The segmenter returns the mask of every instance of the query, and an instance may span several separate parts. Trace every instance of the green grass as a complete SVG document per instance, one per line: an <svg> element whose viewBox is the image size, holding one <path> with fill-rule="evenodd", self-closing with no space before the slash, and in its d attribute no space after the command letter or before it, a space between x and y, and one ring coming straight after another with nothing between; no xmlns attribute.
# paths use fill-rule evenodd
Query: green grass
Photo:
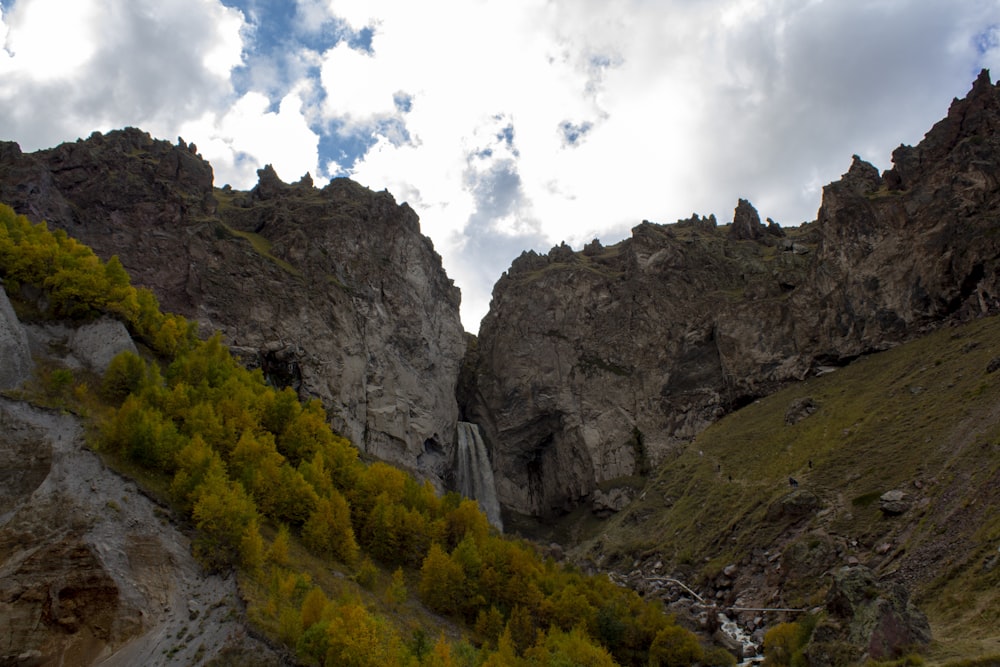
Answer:
<svg viewBox="0 0 1000 667"><path fill-rule="evenodd" d="M722 562L738 562L755 550L784 551L793 545L806 559L810 546L830 540L842 545L857 542L856 556L883 577L902 572L916 581L915 599L929 617L937 641L931 657L967 656L1000 651L1000 564L987 571L983 565L1000 546L1000 374L985 371L990 360L1000 355L1000 318L985 318L960 327L946 329L886 352L865 357L832 374L807 380L752 404L714 424L651 477L641 497L607 523L601 534L579 548L577 553L629 565L633 559L659 558L697 583L707 581ZM816 494L821 506L801 518L778 511L790 496L789 475L799 480L799 490ZM815 600L825 584L820 571L785 582L786 595ZM879 510L879 495L894 488L908 493L914 505L901 517L887 517ZM784 413L794 400L810 396L820 409L796 425L785 425ZM882 554L875 549L884 543L892 547Z"/></svg>
<svg viewBox="0 0 1000 667"><path fill-rule="evenodd" d="M260 255L273 262L289 274L301 277L303 275L301 271L286 261L276 256L271 253L272 244L268 239L261 235L256 233L236 229L220 222L223 228L232 236L241 238L249 242L255 251Z"/></svg>

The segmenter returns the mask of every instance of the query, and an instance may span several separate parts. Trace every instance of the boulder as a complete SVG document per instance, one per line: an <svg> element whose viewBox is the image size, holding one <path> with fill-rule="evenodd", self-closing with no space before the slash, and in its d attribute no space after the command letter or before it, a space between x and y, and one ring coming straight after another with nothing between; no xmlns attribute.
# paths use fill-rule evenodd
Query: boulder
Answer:
<svg viewBox="0 0 1000 667"><path fill-rule="evenodd" d="M887 515L899 515L904 513L910 508L911 504L906 493L900 490L891 490L884 493L880 496L880 510Z"/></svg>
<svg viewBox="0 0 1000 667"><path fill-rule="evenodd" d="M789 405L784 416L785 425L794 425L813 414L819 407L817 403L810 397L804 397L793 400Z"/></svg>
<svg viewBox="0 0 1000 667"><path fill-rule="evenodd" d="M910 602L908 591L901 584L879 582L868 567L842 567L834 573L834 581L826 599L825 606L831 618L830 622L824 622L822 630L818 627L819 636L829 643L840 639L853 645L864 647L869 658L879 660L897 658L905 651L928 644L932 639L927 617Z"/></svg>
<svg viewBox="0 0 1000 667"><path fill-rule="evenodd" d="M796 488L775 502L768 508L766 516L769 521L775 521L783 518L798 519L812 514L819 510L822 504L820 498L814 493L806 489Z"/></svg>
<svg viewBox="0 0 1000 667"><path fill-rule="evenodd" d="M121 352L127 351L137 354L137 348L123 322L106 317L91 323L84 324L73 332L68 341L69 346L75 356L86 366L99 374L103 374L114 357Z"/></svg>
<svg viewBox="0 0 1000 667"><path fill-rule="evenodd" d="M618 512L625 508L631 501L633 497L632 491L626 488L618 487L605 492L597 488L593 493L593 499L591 505L593 514L603 518L609 516Z"/></svg>

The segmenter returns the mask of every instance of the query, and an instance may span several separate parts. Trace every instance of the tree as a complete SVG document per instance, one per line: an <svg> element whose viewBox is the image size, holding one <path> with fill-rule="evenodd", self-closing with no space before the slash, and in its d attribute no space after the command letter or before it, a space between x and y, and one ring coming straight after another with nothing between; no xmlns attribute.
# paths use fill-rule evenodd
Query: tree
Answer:
<svg viewBox="0 0 1000 667"><path fill-rule="evenodd" d="M322 620L324 612L329 602L325 594L322 589L318 587L314 587L309 592L304 599L300 609L301 627L303 631Z"/></svg>
<svg viewBox="0 0 1000 667"><path fill-rule="evenodd" d="M796 623L781 623L768 629L764 637L764 651L766 663L769 667L786 667L791 664L802 642L802 628Z"/></svg>
<svg viewBox="0 0 1000 667"><path fill-rule="evenodd" d="M273 564L283 567L289 565L289 557L290 535L289 530L286 524L281 524L275 538L271 544L267 556L267 560Z"/></svg>
<svg viewBox="0 0 1000 667"><path fill-rule="evenodd" d="M210 476L195 490L196 498L192 512L197 532L194 545L195 556L209 569L217 570L243 561L245 556L241 548L247 539L246 533L257 529L257 512L252 500L248 497L240 485L218 476Z"/></svg>
<svg viewBox="0 0 1000 667"><path fill-rule="evenodd" d="M448 614L455 614L462 608L462 602L461 598L465 583L464 573L460 565L454 562L436 542L431 547L421 569L421 576L419 584L419 593L422 600L432 609L438 612Z"/></svg>
<svg viewBox="0 0 1000 667"><path fill-rule="evenodd" d="M408 593L403 572L401 568L397 568L393 573L390 583L386 589L385 596L387 604L393 609L399 609L397 608L407 600Z"/></svg>
<svg viewBox="0 0 1000 667"><path fill-rule="evenodd" d="M500 637L505 629L505 621L502 614L495 606L491 606L488 610L483 609L479 611L475 622L474 629L481 639L484 645L488 647L496 648Z"/></svg>
<svg viewBox="0 0 1000 667"><path fill-rule="evenodd" d="M330 497L318 499L315 509L303 526L302 535L303 541L310 550L319 555L336 558L347 564L355 563L358 555L358 550L350 520L350 510L343 496L335 491Z"/></svg>
<svg viewBox="0 0 1000 667"><path fill-rule="evenodd" d="M431 650L421 661L421 667L455 667L456 663L452 653L452 647L443 634L441 634Z"/></svg>
<svg viewBox="0 0 1000 667"><path fill-rule="evenodd" d="M535 621L532 617L530 611L519 605L514 607L506 625L505 634L508 635L517 654L522 656L527 649L534 644L538 636L538 630Z"/></svg>
<svg viewBox="0 0 1000 667"><path fill-rule="evenodd" d="M552 627L536 644L525 651L525 655L533 664L551 667L615 667L616 663L606 649L593 643L581 629L575 629L567 633Z"/></svg>
<svg viewBox="0 0 1000 667"><path fill-rule="evenodd" d="M703 650L694 634L676 625L672 625L664 628L658 632L649 650L649 667L686 667L702 660L703 656Z"/></svg>
<svg viewBox="0 0 1000 667"><path fill-rule="evenodd" d="M178 453L176 457L176 463L177 469L171 487L171 492L186 508L191 509L197 500L198 490L207 479L226 479L226 473L225 466L221 458L205 441L200 434L195 433L188 442Z"/></svg>
<svg viewBox="0 0 1000 667"><path fill-rule="evenodd" d="M326 664L347 667L367 667L371 665L382 665L389 667L401 664L401 643L391 628L381 619L371 614L359 603L348 603L338 607L327 629L327 643Z"/></svg>
<svg viewBox="0 0 1000 667"><path fill-rule="evenodd" d="M121 403L129 394L137 393L142 386L146 373L146 365L138 355L132 352L124 351L115 356L109 364L102 379L101 392L105 398L116 403Z"/></svg>

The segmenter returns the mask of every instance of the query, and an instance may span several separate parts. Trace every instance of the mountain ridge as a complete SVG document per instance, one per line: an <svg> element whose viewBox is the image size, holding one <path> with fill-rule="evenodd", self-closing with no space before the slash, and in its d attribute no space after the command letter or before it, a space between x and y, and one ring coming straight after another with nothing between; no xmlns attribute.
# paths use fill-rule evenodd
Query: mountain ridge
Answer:
<svg viewBox="0 0 1000 667"><path fill-rule="evenodd" d="M596 241L577 252L560 245L546 255L525 252L498 281L462 386L462 413L482 425L492 450L501 504L521 514L554 517L590 501L595 490L621 479L624 493L630 477L658 464L721 416L783 386L930 331L946 322L995 313L1000 305L1000 250L996 224L1000 203L1000 90L983 70L966 98L953 101L948 113L917 146L896 148L893 167L883 174L856 156L841 179L826 186L816 222L789 229L763 225L749 201L740 200L731 225L719 225L714 216L697 216L667 226L644 222L633 229L631 238L606 248Z"/></svg>
<svg viewBox="0 0 1000 667"><path fill-rule="evenodd" d="M212 186L212 167L181 137L175 146L132 127L26 155L11 142L0 144L0 199L36 222L42 220L89 245L102 257L118 256L137 284L153 288L164 308L197 321L204 335L218 330L250 366L262 367L273 380L324 402L336 428L367 454L417 472L444 488L453 456L458 413L453 386L466 343L458 312L460 293L445 273L431 241L420 233L418 217L406 204L398 205L388 192L376 193L346 179L335 179L319 190L308 176L293 184L283 184L269 165L258 171L259 184L247 193Z"/></svg>
<svg viewBox="0 0 1000 667"><path fill-rule="evenodd" d="M606 247L596 240L577 252L562 244L544 255L526 251L498 281L478 338L466 337L458 318L459 295L410 207L343 178L317 189L309 176L287 184L268 166L248 193L213 187L211 167L183 139L172 145L131 127L26 155L13 142L0 142L0 200L89 244L104 258L113 255L168 307L192 318L204 332L218 330L247 366L260 367L271 383L324 401L336 430L349 437L368 458L387 460L433 481L438 490L452 487L457 420L479 423L490 447L500 501L509 515L541 517L553 531L562 517L591 513L608 518L572 555L589 566L618 571L641 591L652 574L683 574L726 603L803 605L833 614L819 624L831 652L843 641L849 595L823 579L835 566L868 567L889 586L902 582L942 621L979 627L973 614L952 610L962 592L920 563L957 556L924 534L931 519L948 536L944 520L996 507L995 410L971 416L954 457L981 454L982 470L962 466L950 480L935 479L909 458L895 470L868 465L893 484L854 488L873 470L849 471L858 461L830 463L833 448L869 426L877 441L880 416L862 415L850 422L829 419L836 397L804 394L777 419L772 398L781 389L803 392L834 370L847 376L880 356L929 346L949 325L973 321L980 326L961 349L942 345L941 357L905 371L916 379L872 401L937 395L926 378L962 387L947 403L993 397L993 318L1000 310L1000 93L985 69L917 146L895 149L892 168L882 173L856 156L841 179L826 186L816 221L791 229L763 223L750 201L739 200L729 225L697 214L669 226L643 221L628 240ZM995 523L955 522L956 539L974 543L970 558L954 562L960 586L996 582ZM745 430L732 437L748 451L735 453L712 438L759 413L761 403L770 410L765 433L780 433L787 452ZM878 598L891 601L888 617L907 606L906 595L879 588ZM754 469L756 455L775 465L744 484L739 474ZM758 494L736 512L729 496L749 486ZM816 461L795 449L790 434L811 438ZM772 541L753 542L733 517L743 518ZM729 523L717 527L696 512L714 511ZM814 664L840 664L828 653L812 653ZM921 450L893 440L898 458ZM930 519L923 500L949 508ZM879 457L878 447L866 441L858 456ZM697 501L698 510L680 516L677 506ZM714 541L685 554L699 544L708 525ZM907 413L899 429L924 418ZM930 597L937 590L949 598L937 605ZM975 372L959 370L975 356ZM749 553L731 552L729 538ZM853 497L837 498L838 483ZM944 633L950 642L969 636Z"/></svg>

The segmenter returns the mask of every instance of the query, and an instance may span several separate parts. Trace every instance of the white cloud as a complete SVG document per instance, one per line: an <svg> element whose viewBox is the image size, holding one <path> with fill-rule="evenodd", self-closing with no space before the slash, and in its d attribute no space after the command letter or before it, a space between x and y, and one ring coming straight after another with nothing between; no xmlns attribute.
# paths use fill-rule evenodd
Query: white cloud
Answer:
<svg viewBox="0 0 1000 667"><path fill-rule="evenodd" d="M167 136L182 123L207 109L223 106L232 94L229 73L240 59L240 14L208 0L75 0L69 3L52 0L18 0L3 17L7 55L0 67L0 124L9 138L19 141L26 150L51 146L59 142L89 135L92 131L132 125Z"/></svg>
<svg viewBox="0 0 1000 667"><path fill-rule="evenodd" d="M39 0L32 3L18 3L4 19L7 25L4 48L10 55L8 73L29 74L32 79L42 81L71 78L93 55L96 50L94 39L95 8L84 2L65 3L58 0Z"/></svg>
<svg viewBox="0 0 1000 667"><path fill-rule="evenodd" d="M308 171L313 175L319 174L317 146L318 137L309 127L303 115L303 88L299 87L283 98L277 111L269 111L270 103L267 97L255 92L248 92L220 117L210 114L182 126L181 133L186 139L197 138L198 151L213 165L217 185L228 183L240 189L249 189L257 183L256 170L266 163L272 164L279 177L288 182L297 180Z"/></svg>
<svg viewBox="0 0 1000 667"><path fill-rule="evenodd" d="M668 222L697 212L728 220L739 196L752 200L762 214L789 225L814 217L822 186L846 170L854 152L885 169L893 146L916 142L945 112L952 97L964 95L981 66L1000 67L1000 6L993 0L952 3L917 0L611 0L469 0L461 2L394 0L298 0L286 34L277 34L269 20L270 4L241 0L248 17L213 0L76 0L51 9L56 0L17 0L0 18L0 127L29 150L130 123L169 139L180 133L213 162L219 181L250 188L257 168L271 162L285 180L345 172L374 189L385 188L417 209L449 272L462 288L465 325L474 330L495 280L522 249L546 250L564 239L577 247L595 236L612 243L643 218ZM321 141L353 146L351 150L317 153ZM358 36L371 31L371 50L359 50ZM247 42L270 38L282 41L262 49ZM319 46L332 35L346 38L330 48ZM229 75L241 64L238 93Z"/></svg>

